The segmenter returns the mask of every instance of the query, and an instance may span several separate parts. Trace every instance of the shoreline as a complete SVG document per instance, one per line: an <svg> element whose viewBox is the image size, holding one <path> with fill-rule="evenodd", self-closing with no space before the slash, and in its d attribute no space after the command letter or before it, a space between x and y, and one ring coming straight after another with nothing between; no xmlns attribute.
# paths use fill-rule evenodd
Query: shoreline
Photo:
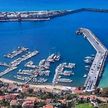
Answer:
<svg viewBox="0 0 108 108"><path fill-rule="evenodd" d="M43 89L47 88L51 90L58 89L58 90L62 90L71 89L69 90L73 89L76 89L77 87L66 86L58 85L52 86L54 85L39 85L27 84L32 88L38 88ZM0 82L1 81L5 83L12 84L16 83L20 85L23 85L24 83L11 80L3 78L0 78Z"/></svg>
<svg viewBox="0 0 108 108"><path fill-rule="evenodd" d="M108 87L108 82L107 84L108 80L108 77L107 79L108 73L108 62L105 67L104 72L102 76L102 78L99 84L99 87L104 88Z"/></svg>
<svg viewBox="0 0 108 108"><path fill-rule="evenodd" d="M16 22L31 21L48 21L54 18L68 15L82 12L93 12L104 13L108 13L108 9L94 8L81 8L77 9L63 10L52 10L48 11L50 10L34 11L8 11L10 12L4 11L2 12L1 10L0 14L0 22Z"/></svg>

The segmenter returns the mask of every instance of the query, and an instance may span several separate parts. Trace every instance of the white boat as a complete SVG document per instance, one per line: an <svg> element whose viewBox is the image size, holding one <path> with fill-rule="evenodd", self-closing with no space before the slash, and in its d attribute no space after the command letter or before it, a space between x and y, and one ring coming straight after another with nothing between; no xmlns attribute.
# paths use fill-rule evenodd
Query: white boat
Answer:
<svg viewBox="0 0 108 108"><path fill-rule="evenodd" d="M85 68L90 68L90 66L88 65L86 65Z"/></svg>
<svg viewBox="0 0 108 108"><path fill-rule="evenodd" d="M73 81L71 79L61 78L57 80L59 81L57 82L66 83L71 83Z"/></svg>
<svg viewBox="0 0 108 108"><path fill-rule="evenodd" d="M88 64L92 63L92 60L88 59L85 59L84 62Z"/></svg>
<svg viewBox="0 0 108 108"><path fill-rule="evenodd" d="M83 77L86 78L87 76L85 73Z"/></svg>

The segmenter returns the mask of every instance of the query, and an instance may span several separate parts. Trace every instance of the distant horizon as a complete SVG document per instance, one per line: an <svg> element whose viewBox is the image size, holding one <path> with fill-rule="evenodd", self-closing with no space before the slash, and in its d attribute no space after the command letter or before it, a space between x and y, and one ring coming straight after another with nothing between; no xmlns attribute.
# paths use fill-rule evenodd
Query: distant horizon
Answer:
<svg viewBox="0 0 108 108"><path fill-rule="evenodd" d="M52 1L48 0L38 0L40 1L36 0L27 0L25 3L25 0L18 1L16 0L0 0L1 4L0 2L0 11L18 11L33 10L44 10L48 9L46 10L51 9L68 9L66 8L70 9L85 8L89 7L92 8L96 7L99 8L108 8L107 6L108 2L108 1L104 0L99 0L101 1L95 0L96 1L92 0L88 0L83 2L78 0L73 0L75 1L71 0L73 1L69 0L68 1L66 0L50 0Z"/></svg>

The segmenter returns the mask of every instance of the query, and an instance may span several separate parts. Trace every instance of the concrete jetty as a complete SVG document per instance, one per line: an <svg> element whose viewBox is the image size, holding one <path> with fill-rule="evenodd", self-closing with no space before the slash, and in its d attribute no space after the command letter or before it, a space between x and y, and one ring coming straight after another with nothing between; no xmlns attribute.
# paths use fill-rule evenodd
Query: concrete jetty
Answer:
<svg viewBox="0 0 108 108"><path fill-rule="evenodd" d="M100 78L102 74L106 58L107 58L108 52L107 48L103 45L97 37L88 29L84 28L80 28L77 32L78 35L83 35L84 37L85 38L86 38L95 49L97 53L96 54L93 62L91 66L86 80L84 85L85 89L85 91L93 91L96 87Z"/></svg>

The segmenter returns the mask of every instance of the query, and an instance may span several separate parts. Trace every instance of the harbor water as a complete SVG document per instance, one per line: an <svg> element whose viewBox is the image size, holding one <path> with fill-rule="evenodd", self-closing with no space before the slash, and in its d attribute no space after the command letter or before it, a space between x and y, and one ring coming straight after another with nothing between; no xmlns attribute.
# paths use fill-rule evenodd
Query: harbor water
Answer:
<svg viewBox="0 0 108 108"><path fill-rule="evenodd" d="M51 71L50 76L47 83L51 83L52 80L54 76L55 70L55 69L60 63L67 62L71 62L76 64L76 66L74 70L73 70L75 74L71 77L73 81L71 85L74 86L80 86L84 84L85 79L82 75L89 73L85 69L84 57L87 56L91 55L96 53L94 49L87 40L84 39L83 36L77 36L75 33L76 30L81 27L86 27L90 29L102 42L108 49L108 34L107 29L108 29L107 25L108 21L108 13L104 13L84 12L80 12L82 13L77 13L61 17L56 18L49 21L37 22L0 22L0 61L2 62L6 62L8 63L14 59L8 59L3 57L3 55L8 53L20 46L28 47L31 50L29 51L38 50L40 54L35 57L31 58L31 60L33 60L35 64L38 64L40 60L45 58L45 59L50 55L48 54L56 53L54 52L60 53L61 57L60 61L51 64ZM93 1L93 0L84 2L83 4L81 1L70 1L72 0L66 1L67 0L60 1L56 0L52 1L46 0L38 0L40 1L34 0L25 2L25 0L20 1L12 0L11 1L7 0L0 0L1 2L0 7L0 11L12 11L43 10L54 10L61 9L59 10L68 9L75 9L83 7L103 8L107 8L108 1L107 3L105 0L98 1L98 0ZM107 81L108 81L107 77L108 73L108 61L106 61L106 64L104 72L100 85L102 87L108 86ZM25 62L23 62L18 68L18 69L9 73L2 77L9 79L15 80L13 76L17 74L16 73L20 68L24 70L24 66ZM2 68L0 68L0 71L5 70Z"/></svg>

